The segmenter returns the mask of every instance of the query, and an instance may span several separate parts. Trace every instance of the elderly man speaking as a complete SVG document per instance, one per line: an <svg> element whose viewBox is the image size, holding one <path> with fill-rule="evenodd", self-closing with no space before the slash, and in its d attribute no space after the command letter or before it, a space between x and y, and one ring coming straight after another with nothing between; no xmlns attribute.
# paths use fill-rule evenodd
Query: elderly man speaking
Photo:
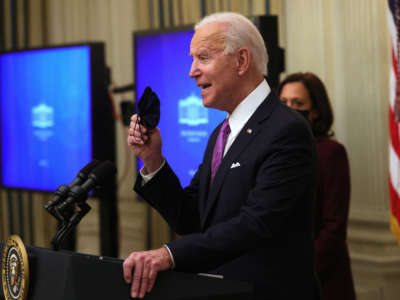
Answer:
<svg viewBox="0 0 400 300"><path fill-rule="evenodd" d="M190 54L193 60L189 75L201 90L202 102L205 107L226 111L227 116L211 135L201 163L189 186L183 188L168 161L168 157L163 157L161 135L158 129L149 130L141 124L138 115L132 115L127 143L144 164L133 189L138 193L165 218L173 230L183 236L158 249L140 252L132 252L122 265L125 281L131 284L131 297L141 298L154 287L158 272L172 268L178 271L193 272L204 272L221 275L226 279L253 282L255 289L254 299L314 299L316 283L314 275L312 224L312 203L316 177L316 153L312 134L304 118L281 103L265 80L268 58L264 42L256 27L246 18L236 13L217 13L206 17L195 26L195 33L190 44Z"/></svg>

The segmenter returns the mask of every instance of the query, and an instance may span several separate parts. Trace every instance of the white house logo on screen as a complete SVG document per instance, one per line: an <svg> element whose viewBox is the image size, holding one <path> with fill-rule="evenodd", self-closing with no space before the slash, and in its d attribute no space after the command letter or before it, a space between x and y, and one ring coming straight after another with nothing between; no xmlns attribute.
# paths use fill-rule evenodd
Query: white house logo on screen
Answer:
<svg viewBox="0 0 400 300"><path fill-rule="evenodd" d="M208 117L208 112L206 108L202 104L202 100L198 97L193 94L188 97L184 99L180 99L178 102L179 110L179 124L185 124L191 126L196 126L202 124L207 124L209 120Z"/></svg>
<svg viewBox="0 0 400 300"><path fill-rule="evenodd" d="M33 107L32 110L32 125L33 127L42 128L48 128L53 126L54 124L54 108L45 104L40 104L38 105Z"/></svg>

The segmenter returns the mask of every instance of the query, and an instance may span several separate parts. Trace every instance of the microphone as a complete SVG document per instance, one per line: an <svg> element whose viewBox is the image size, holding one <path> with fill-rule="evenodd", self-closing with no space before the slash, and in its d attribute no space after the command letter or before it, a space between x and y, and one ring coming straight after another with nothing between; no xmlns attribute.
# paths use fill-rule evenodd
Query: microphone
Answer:
<svg viewBox="0 0 400 300"><path fill-rule="evenodd" d="M116 169L114 164L110 161L104 161L94 168L92 172L88 176L87 180L81 185L74 185L70 190L68 194L68 198L60 204L59 203L55 209L57 213L62 215L63 211L75 203L84 202L87 198L90 191L97 186L103 184L108 178L116 173Z"/></svg>
<svg viewBox="0 0 400 300"><path fill-rule="evenodd" d="M85 181L86 181L90 173L91 172L101 163L99 160L95 159L82 168L75 179L70 183L69 187L71 187L75 185L80 185Z"/></svg>
<svg viewBox="0 0 400 300"><path fill-rule="evenodd" d="M93 169L99 165L100 161L96 159L94 159L81 169L74 180L68 185L60 185L55 192L55 196L43 207L47 210L52 210L53 207L58 204L66 198L70 190L73 186L82 184L83 182L87 180L89 174Z"/></svg>

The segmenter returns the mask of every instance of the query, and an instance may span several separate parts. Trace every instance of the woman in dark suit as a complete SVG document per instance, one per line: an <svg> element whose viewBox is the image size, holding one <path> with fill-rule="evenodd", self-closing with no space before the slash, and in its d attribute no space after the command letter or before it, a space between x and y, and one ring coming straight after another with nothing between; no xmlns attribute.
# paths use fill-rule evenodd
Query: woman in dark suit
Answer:
<svg viewBox="0 0 400 300"><path fill-rule="evenodd" d="M322 300L332 299L351 300L355 299L355 295L347 243L347 229L350 195L350 176L348 159L344 146L332 138L333 134L331 128L333 121L333 114L328 96L324 85L318 77L311 73L294 73L285 78L280 84L278 91L282 102L299 112L308 119L317 142L319 176L316 197L314 222L315 248L316 253L315 258L317 272L320 280L322 291Z"/></svg>

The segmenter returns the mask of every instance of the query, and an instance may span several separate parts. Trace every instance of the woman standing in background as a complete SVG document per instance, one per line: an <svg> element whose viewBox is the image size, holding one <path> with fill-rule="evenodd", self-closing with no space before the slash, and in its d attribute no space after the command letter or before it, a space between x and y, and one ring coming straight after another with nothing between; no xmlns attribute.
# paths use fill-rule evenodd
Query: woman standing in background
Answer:
<svg viewBox="0 0 400 300"><path fill-rule="evenodd" d="M347 229L350 195L350 175L348 158L344 146L332 138L333 134L331 128L333 121L333 114L325 86L317 76L311 73L295 73L288 76L280 83L278 91L282 102L303 115L309 121L317 143L318 159L318 182L316 194L315 213L314 219L315 257L316 269L320 280L322 291L322 300L355 300L355 295L347 243Z"/></svg>

